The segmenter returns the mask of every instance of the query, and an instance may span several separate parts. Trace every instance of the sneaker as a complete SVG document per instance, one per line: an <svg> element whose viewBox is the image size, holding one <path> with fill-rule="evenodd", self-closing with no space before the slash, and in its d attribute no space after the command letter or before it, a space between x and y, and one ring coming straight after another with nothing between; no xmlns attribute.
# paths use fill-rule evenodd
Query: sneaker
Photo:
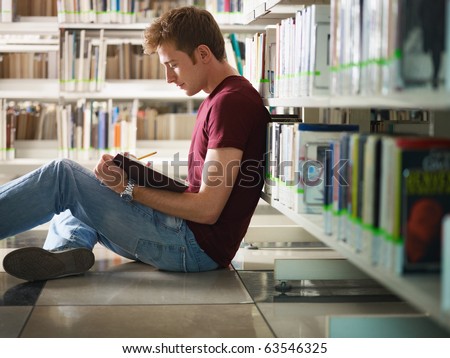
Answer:
<svg viewBox="0 0 450 358"><path fill-rule="evenodd" d="M89 250L85 248L77 248L54 252L52 252L36 247L27 247L12 251L5 256L3 262L4 270L9 274L18 278L29 281L36 281L53 279L66 276L82 274L87 271L93 266L95 259L94 254Z"/></svg>

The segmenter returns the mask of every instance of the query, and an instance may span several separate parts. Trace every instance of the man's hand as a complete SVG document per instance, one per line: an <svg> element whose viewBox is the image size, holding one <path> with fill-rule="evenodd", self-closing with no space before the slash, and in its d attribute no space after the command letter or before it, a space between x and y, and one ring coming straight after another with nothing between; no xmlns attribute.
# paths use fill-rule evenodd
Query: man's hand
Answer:
<svg viewBox="0 0 450 358"><path fill-rule="evenodd" d="M113 156L109 154L104 154L100 159L94 169L94 173L97 178L105 185L117 193L121 193L125 188L127 184L127 174L119 167L113 162Z"/></svg>

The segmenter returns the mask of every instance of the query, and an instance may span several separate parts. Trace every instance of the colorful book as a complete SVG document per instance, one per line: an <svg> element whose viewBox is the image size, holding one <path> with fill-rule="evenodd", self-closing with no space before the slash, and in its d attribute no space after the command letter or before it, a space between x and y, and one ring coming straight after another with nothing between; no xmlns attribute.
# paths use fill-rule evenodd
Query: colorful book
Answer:
<svg viewBox="0 0 450 358"><path fill-rule="evenodd" d="M418 271L439 271L441 266L442 238L442 226L444 216L450 213L450 140L435 138L404 138L396 140L396 144L399 149L400 157L400 173L401 189L398 196L399 202L399 211L395 214L398 221L394 226L393 241L395 248L395 253L393 265L396 272L400 274L405 272Z"/></svg>

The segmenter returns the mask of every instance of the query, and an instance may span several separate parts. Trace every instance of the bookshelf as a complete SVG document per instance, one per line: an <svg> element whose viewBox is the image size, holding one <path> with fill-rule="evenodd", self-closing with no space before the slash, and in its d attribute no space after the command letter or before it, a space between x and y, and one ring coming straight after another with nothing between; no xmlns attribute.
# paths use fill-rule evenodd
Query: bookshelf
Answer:
<svg viewBox="0 0 450 358"><path fill-rule="evenodd" d="M410 273L399 275L381 266L374 266L354 248L337 239L337 235L324 233L325 223L324 216L320 214L306 214L300 213L273 199L271 195L263 193L261 198L290 219L296 223L313 236L334 250L345 258L358 269L379 282L403 299L416 307L445 329L450 332L450 313L442 292L448 292L449 284L444 282L444 277L448 277L448 271L443 275L436 273ZM282 96L271 98L264 98L265 104L270 107L312 109L318 111L324 109L345 109L368 110L372 108L389 109L420 109L429 110L431 114L430 127L426 132L433 136L449 136L450 130L449 114L450 110L448 87L440 87L439 89L419 88L396 91L391 90L374 93L330 93L316 95ZM246 8L245 17L249 24L261 23L267 25L279 24L283 19L294 17L297 11L307 5L316 4L330 4L330 1L284 1L253 1L253 8ZM447 233L446 245L449 242Z"/></svg>
<svg viewBox="0 0 450 358"><path fill-rule="evenodd" d="M86 86L76 85L72 89L65 85L66 81L63 77L64 55L64 38L66 32L79 34L82 32L96 46L101 46L102 41L107 47L127 43L138 48L142 43L142 31L147 27L151 20L167 7L173 6L174 2L147 1L149 7L154 6L155 11L146 12L145 17L141 12L134 17L115 21L107 15L97 12L97 22L75 13L67 16L71 12L64 8L56 14L56 0L50 9L53 16L28 16L39 7L40 0L32 3L36 9L29 11L22 6L13 15L8 21L0 17L0 54L29 53L54 53L57 57L53 70L55 74L50 78L0 78L0 106L4 112L10 102L33 102L52 103L62 108L70 104L74 109L80 100L88 102L96 101L106 103L129 103L129 107L136 101L148 106L157 106L166 104L177 111L194 113L199 103L207 96L204 92L189 98L181 91L161 78L163 73L156 79L106 79L101 81L101 88L86 90ZM1 171L12 176L19 175L37 167L51 158L58 158L58 141L44 141L32 140L28 142L18 140L15 144L15 160L0 160ZM243 26L240 14L235 8L225 9L220 7L219 3L210 10L216 15L225 36L232 33L239 35L263 30L264 27L258 24ZM169 141L159 140L146 141L138 140L138 147L144 151L150 148L158 148L158 153L164 152L164 146L174 152L187 150L184 140L175 140L176 146L171 145ZM177 1L180 6L185 5L197 5L203 2L189 1ZM93 166L93 161L85 162L86 166ZM77 2L67 1L65 5ZM209 2L207 6L212 7L213 2ZM89 11L92 17L95 12ZM140 6L146 2L141 0ZM74 65L75 70L80 66Z"/></svg>

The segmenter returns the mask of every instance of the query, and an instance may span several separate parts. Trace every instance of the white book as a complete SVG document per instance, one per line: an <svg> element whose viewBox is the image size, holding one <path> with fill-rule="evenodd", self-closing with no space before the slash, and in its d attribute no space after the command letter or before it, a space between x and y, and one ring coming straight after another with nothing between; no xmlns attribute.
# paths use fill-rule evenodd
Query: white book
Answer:
<svg viewBox="0 0 450 358"><path fill-rule="evenodd" d="M303 18L301 9L295 13L295 21L294 44L294 65L293 63L294 69L294 78L292 91L294 97L298 97L300 94L300 90L301 68L301 62L302 56L301 58L302 44L302 24Z"/></svg>
<svg viewBox="0 0 450 358"><path fill-rule="evenodd" d="M66 15L65 4L65 0L57 0L57 17L58 23L65 23L66 21Z"/></svg>
<svg viewBox="0 0 450 358"><path fill-rule="evenodd" d="M84 23L88 23L89 21L90 1L91 0L78 0L79 12L79 22Z"/></svg>
<svg viewBox="0 0 450 358"><path fill-rule="evenodd" d="M85 43L86 39L85 38L86 32L84 29L80 31L80 34L78 48L79 52L78 57L78 64L77 69L76 84L77 90L81 92L82 91L84 90L84 76L85 56L85 47L86 47Z"/></svg>
<svg viewBox="0 0 450 358"><path fill-rule="evenodd" d="M66 91L74 91L76 87L75 86L75 74L76 66L75 68L76 57L75 53L76 43L76 35L72 32L66 31L67 35L66 40L67 38L67 60L65 88Z"/></svg>
<svg viewBox="0 0 450 358"><path fill-rule="evenodd" d="M347 95L351 93L351 76L352 74L350 66L349 66L352 62L353 53L359 50L352 47L352 26L353 28L352 7L351 0L342 0L340 10L340 22L339 27L340 35L340 39L339 43L340 47L340 51L341 65L339 73L340 89L340 94Z"/></svg>
<svg viewBox="0 0 450 358"><path fill-rule="evenodd" d="M311 8L311 37L309 73L310 77L308 95L314 95L327 94L329 91L329 79L330 75L329 64L329 48L330 26L330 5L313 5ZM357 51L354 47L352 51Z"/></svg>
<svg viewBox="0 0 450 358"><path fill-rule="evenodd" d="M306 7L303 12L304 17L302 23L302 49L300 55L302 57L301 64L300 90L300 96L307 96L309 87L309 77L308 73L309 69L310 53L311 49L310 45L311 45L311 7Z"/></svg>
<svg viewBox="0 0 450 358"><path fill-rule="evenodd" d="M58 153L58 157L61 158L63 157L62 149L63 147L63 133L62 128L63 126L62 121L63 113L62 115L63 110L63 106L61 105L57 105L56 110L56 115L57 135L57 141L58 145L57 149Z"/></svg>
<svg viewBox="0 0 450 358"><path fill-rule="evenodd" d="M61 72L62 74L61 89L64 91L68 90L69 86L68 87L68 82L70 78L69 57L69 31L65 31L64 34L63 50L62 61L62 68Z"/></svg>
<svg viewBox="0 0 450 358"><path fill-rule="evenodd" d="M67 23L73 23L76 21L75 8L75 4L73 0L64 0L65 4L64 6L65 8L65 15L66 13L65 19Z"/></svg>
<svg viewBox="0 0 450 358"><path fill-rule="evenodd" d="M87 153L89 153L91 146L91 135L92 119L91 102L87 102L85 105L83 119L83 150Z"/></svg>
<svg viewBox="0 0 450 358"><path fill-rule="evenodd" d="M382 55L383 63L381 67L382 83L382 93L387 94L397 90L400 84L398 81L399 74L401 70L400 59L396 52L397 52L399 44L398 38L399 36L399 13L400 7L399 0L383 0L383 12L382 19L383 23L382 28Z"/></svg>
<svg viewBox="0 0 450 358"><path fill-rule="evenodd" d="M391 137L384 137L382 140L382 152L381 175L380 200L379 222L380 230L383 234L380 247L380 256L378 261L379 265L389 270L392 269L392 258L394 254L392 241L389 236L393 234L395 222L395 212L397 205L398 197L395 184L397 179L395 176L399 173L399 160L398 149L395 143L395 138Z"/></svg>
<svg viewBox="0 0 450 358"><path fill-rule="evenodd" d="M96 82L96 91L101 91L103 88L105 83L106 67L107 44L106 41L104 34L104 29L101 29L100 32L99 44L98 49L98 68Z"/></svg>
<svg viewBox="0 0 450 358"><path fill-rule="evenodd" d="M0 5L1 3L1 17L0 22L13 22L13 0L1 0Z"/></svg>

